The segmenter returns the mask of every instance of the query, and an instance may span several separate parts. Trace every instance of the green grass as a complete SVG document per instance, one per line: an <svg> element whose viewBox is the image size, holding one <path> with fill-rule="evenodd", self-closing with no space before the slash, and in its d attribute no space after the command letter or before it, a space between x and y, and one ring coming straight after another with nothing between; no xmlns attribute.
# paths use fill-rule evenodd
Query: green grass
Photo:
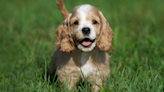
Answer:
<svg viewBox="0 0 164 92"><path fill-rule="evenodd" d="M99 91L103 92L107 91L116 92L116 91L123 92L160 92L164 91L164 24L164 9L163 0L148 0L150 1L142 0L88 0L64 0L66 7L69 11L75 6L80 4L87 3L91 4L95 6L101 10L108 21L110 25L114 32L114 36L113 43L114 50L108 53L112 56L110 62L111 74L109 75L108 86L104 87ZM17 92L24 91L28 92L35 91L42 92L57 91L61 90L65 92L67 84L61 89L57 88L55 83L49 85L50 83L41 77L46 73L49 66L53 52L56 39L55 36L55 32L57 27L63 20L55 0L1 0L0 3L0 90L4 92L10 92L14 91ZM80 89L85 92L87 89L87 87Z"/></svg>

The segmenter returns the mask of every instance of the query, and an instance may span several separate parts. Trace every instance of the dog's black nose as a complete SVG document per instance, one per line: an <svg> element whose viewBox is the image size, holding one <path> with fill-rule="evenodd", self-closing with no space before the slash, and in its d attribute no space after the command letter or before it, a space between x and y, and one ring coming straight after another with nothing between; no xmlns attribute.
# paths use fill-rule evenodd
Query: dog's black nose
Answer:
<svg viewBox="0 0 164 92"><path fill-rule="evenodd" d="M82 29L82 33L85 35L91 34L90 33L90 28L86 27Z"/></svg>

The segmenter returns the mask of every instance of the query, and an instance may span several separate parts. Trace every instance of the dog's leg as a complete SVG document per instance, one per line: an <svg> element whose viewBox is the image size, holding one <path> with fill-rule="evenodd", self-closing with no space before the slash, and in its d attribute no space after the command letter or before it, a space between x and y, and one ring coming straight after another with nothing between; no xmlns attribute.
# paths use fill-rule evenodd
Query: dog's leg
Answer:
<svg viewBox="0 0 164 92"><path fill-rule="evenodd" d="M78 81L79 75L77 72L77 69L73 69L73 70L68 69L64 71L61 71L59 69L57 75L60 77L58 78L61 83L66 83L66 85L67 85L69 90L76 88L77 85L76 85Z"/></svg>
<svg viewBox="0 0 164 92"><path fill-rule="evenodd" d="M93 89L93 92L97 92L99 89L100 91L100 89L102 86L102 80L100 76L101 75L97 75L97 76L93 74L91 77L91 74L88 78L89 81L91 85L91 89Z"/></svg>

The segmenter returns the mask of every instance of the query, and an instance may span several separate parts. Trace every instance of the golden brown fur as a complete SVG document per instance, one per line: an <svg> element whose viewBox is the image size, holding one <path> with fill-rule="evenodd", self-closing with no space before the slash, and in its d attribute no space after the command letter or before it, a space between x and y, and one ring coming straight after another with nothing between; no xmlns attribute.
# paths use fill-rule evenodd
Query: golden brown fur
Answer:
<svg viewBox="0 0 164 92"><path fill-rule="evenodd" d="M53 57L50 66L50 71L51 73L56 72L58 76L59 81L63 83L67 81L69 85L69 89L75 87L80 77L83 81L86 77L91 84L91 88L97 90L100 88L94 84L93 81L94 82L101 87L102 85L102 78L107 78L110 71L109 64L109 56L106 51L112 49L112 44L111 44L113 36L113 32L104 16L103 15L96 7L88 5L84 5L75 7L72 12L68 16L68 13L63 13L62 11L67 11L62 3L62 0L57 0L59 7L62 13L64 19L65 19L63 23L58 26L56 33L57 41ZM92 26L91 32L92 30L91 36L95 36L96 35L95 41L93 41L90 47L84 47L82 46L82 49L78 48L78 45L82 45L78 42L82 40L86 37L81 31L82 29L78 26L83 26L83 25L79 23L83 22L90 23L89 21L93 22L91 21L95 20L98 22L95 24L89 24L91 28ZM78 7L86 7L87 11L84 12L89 12L88 13L86 17L85 17L87 21L82 20L82 17L80 17L79 13L83 13L83 11ZM77 25L73 24L75 23L73 22L78 20L79 24ZM64 7L65 8L60 8L60 7ZM94 47L92 49L91 46L92 46ZM93 32L95 32L95 35L94 34ZM95 43L95 48L94 46Z"/></svg>
<svg viewBox="0 0 164 92"><path fill-rule="evenodd" d="M59 77L59 81L64 83L66 80L70 82L69 87L70 88L75 87L77 82L78 82L78 78L82 78L83 80L83 75L82 77L80 70L79 72L79 67L81 67L85 64L82 64L79 62L81 58L80 58L83 52L77 49L77 48L71 53L64 53L62 52L58 49L55 51L50 65L51 69L50 68L51 72L53 72L57 70L57 74ZM95 48L93 51L89 52L89 59L88 61L92 66L93 67L97 69L99 73L96 75L92 73L91 72L88 76L88 81L92 81L97 83L101 88L102 84L102 78L107 78L108 74L109 73L110 73L109 65L108 60L109 62L109 57L107 53L103 51L99 51L98 48ZM95 83L89 82L92 84L92 88L94 88L98 90L100 88L97 86L93 84Z"/></svg>
<svg viewBox="0 0 164 92"><path fill-rule="evenodd" d="M57 42L57 44L61 45L60 46L60 50L64 52L68 52L72 51L75 47L71 34L70 28L69 25L70 25L68 21L69 21L70 17L70 16L61 24L60 24L56 32Z"/></svg>
<svg viewBox="0 0 164 92"><path fill-rule="evenodd" d="M57 2L59 9L61 12L64 19L66 19L68 17L69 13L66 9L63 3L63 0L57 0Z"/></svg>
<svg viewBox="0 0 164 92"><path fill-rule="evenodd" d="M103 51L112 50L112 44L111 44L113 36L113 32L110 26L109 25L109 24L105 18L102 13L98 13L100 14L100 17L102 25L100 31L101 29L101 32L97 41L97 45L100 49L101 50Z"/></svg>

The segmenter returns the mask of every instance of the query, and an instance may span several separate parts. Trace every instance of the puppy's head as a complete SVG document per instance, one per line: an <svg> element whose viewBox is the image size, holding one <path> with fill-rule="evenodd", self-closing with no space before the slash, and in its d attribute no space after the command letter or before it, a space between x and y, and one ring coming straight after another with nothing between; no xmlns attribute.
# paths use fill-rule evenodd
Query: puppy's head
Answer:
<svg viewBox="0 0 164 92"><path fill-rule="evenodd" d="M86 4L78 6L76 6L73 10L71 14L66 18L63 24L64 25L59 26L57 33L58 44L60 44L60 50L64 52L69 52L75 49L76 47L81 50L85 52L87 52L91 51L97 46L101 51L105 51L110 50L112 46L111 44L113 36L113 32L104 16L103 15L96 7Z"/></svg>

